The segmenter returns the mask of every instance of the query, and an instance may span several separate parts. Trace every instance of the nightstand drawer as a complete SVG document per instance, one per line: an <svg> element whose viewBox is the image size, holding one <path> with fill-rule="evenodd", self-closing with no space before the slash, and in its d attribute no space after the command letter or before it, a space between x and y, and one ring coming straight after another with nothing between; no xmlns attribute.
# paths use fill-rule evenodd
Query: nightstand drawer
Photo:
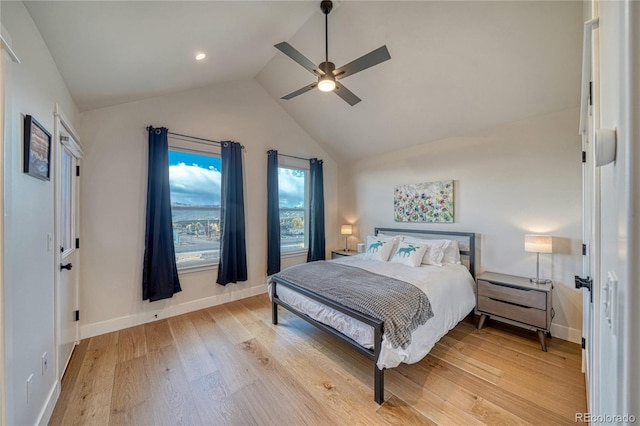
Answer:
<svg viewBox="0 0 640 426"><path fill-rule="evenodd" d="M341 258L347 256L353 256L359 254L355 251L351 250L347 251L343 250L333 250L331 253L331 259L336 259Z"/></svg>
<svg viewBox="0 0 640 426"><path fill-rule="evenodd" d="M546 301L546 294L545 292L528 289L522 289L510 287L502 285L494 284L490 282L478 279L478 296L483 296L528 307L531 307L542 310L547 310Z"/></svg>
<svg viewBox="0 0 640 426"><path fill-rule="evenodd" d="M478 295L478 310L506 318L515 319L519 322L525 323L533 326L545 329L547 328L547 321L546 323L547 312L543 310L510 304L484 296Z"/></svg>

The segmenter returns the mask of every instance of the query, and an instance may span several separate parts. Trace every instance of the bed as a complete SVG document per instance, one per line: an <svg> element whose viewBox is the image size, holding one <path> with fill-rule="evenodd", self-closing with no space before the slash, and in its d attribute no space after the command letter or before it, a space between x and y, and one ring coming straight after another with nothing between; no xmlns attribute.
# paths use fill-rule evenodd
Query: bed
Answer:
<svg viewBox="0 0 640 426"><path fill-rule="evenodd" d="M268 289L272 304L272 323L278 325L278 305L286 309L308 322L345 342L355 350L374 362L374 400L380 405L384 400L384 370L405 363L416 363L429 352L436 342L472 311L475 305L475 282L476 250L475 233L376 228L375 237L394 240L397 248L400 241L450 240L459 246L459 264L443 262L441 266L425 265L413 267L391 262L371 259L367 254L348 256L323 263L315 262L316 266L336 268L335 274L342 274L363 277L381 277L385 280L398 280L420 290L421 296L426 295L431 315L427 320L411 330L409 339L401 344L391 333L394 322L388 321L386 334L385 323L381 316L351 305L349 299L340 304L325 288L321 291L307 286L305 281L321 281L328 286L333 279L319 280L308 273L309 266L298 265L271 276L268 282ZM296 278L290 273L292 268L299 268ZM333 272L322 276L334 277Z"/></svg>

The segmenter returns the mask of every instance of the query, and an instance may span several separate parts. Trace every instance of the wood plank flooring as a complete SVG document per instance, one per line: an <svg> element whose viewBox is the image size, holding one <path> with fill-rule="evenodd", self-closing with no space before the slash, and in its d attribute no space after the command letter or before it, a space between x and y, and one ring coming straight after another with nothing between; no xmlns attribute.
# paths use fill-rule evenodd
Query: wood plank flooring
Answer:
<svg viewBox="0 0 640 426"><path fill-rule="evenodd" d="M385 372L385 403L379 406L373 401L372 378L373 364L333 337L321 332L284 309L280 309L279 326L272 326L268 296L262 295L83 340L75 349L62 383L62 392L50 421L50 425L271 425L365 424L370 425L477 425L572 424L575 414L586 411L584 376L581 372L580 346L555 338L548 340L548 353L541 352L536 333L492 322L479 332L471 319L464 320L445 336L422 361L411 365L402 364Z"/></svg>

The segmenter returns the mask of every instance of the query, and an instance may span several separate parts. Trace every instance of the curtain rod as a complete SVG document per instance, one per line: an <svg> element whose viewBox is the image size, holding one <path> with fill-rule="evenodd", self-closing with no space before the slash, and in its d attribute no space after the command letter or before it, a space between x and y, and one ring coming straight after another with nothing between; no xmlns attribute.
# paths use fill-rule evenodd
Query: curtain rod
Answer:
<svg viewBox="0 0 640 426"><path fill-rule="evenodd" d="M279 152L278 151L278 156L288 157L305 161L310 161L311 159L309 158L305 158L291 155L283 154ZM274 150L270 150L266 152L269 153L272 151L276 151Z"/></svg>
<svg viewBox="0 0 640 426"><path fill-rule="evenodd" d="M193 142L198 143L212 143L221 146L224 142L208 139L192 136L176 133L167 131L167 135L174 136L186 138L193 140ZM150 131L151 126L149 126L145 128ZM245 149L244 145L241 145L241 149L246 150ZM199 142L196 141L201 141Z"/></svg>
<svg viewBox="0 0 640 426"><path fill-rule="evenodd" d="M169 135L183 137L187 138L201 141L205 142L214 143L219 145L223 142L203 138L186 135L172 132L167 131L168 136Z"/></svg>

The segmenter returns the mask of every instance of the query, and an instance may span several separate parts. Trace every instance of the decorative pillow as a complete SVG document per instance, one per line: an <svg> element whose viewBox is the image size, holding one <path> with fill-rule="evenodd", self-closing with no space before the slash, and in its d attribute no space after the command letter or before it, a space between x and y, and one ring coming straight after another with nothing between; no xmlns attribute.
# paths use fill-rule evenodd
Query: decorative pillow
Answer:
<svg viewBox="0 0 640 426"><path fill-rule="evenodd" d="M364 258L368 260L373 260L388 261L389 257L393 250L396 242L396 240L392 238L380 238L371 236L367 236L367 240Z"/></svg>
<svg viewBox="0 0 640 426"><path fill-rule="evenodd" d="M404 242L399 242L398 246L395 252L390 261L414 267L420 266L423 258L428 249L428 247L424 245L413 244Z"/></svg>
<svg viewBox="0 0 640 426"><path fill-rule="evenodd" d="M452 241L450 240L421 239L412 237L408 237L403 240L408 243L424 245L429 248L424 256L422 260L422 264L441 266L445 255L445 251Z"/></svg>

